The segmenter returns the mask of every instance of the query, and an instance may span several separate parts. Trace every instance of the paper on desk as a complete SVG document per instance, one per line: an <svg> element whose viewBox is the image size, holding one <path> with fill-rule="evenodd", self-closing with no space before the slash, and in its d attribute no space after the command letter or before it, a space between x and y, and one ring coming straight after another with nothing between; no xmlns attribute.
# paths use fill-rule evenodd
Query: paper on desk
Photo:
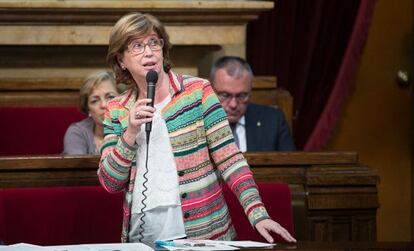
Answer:
<svg viewBox="0 0 414 251"><path fill-rule="evenodd" d="M228 245L231 246L248 248L255 247L271 247L277 245L275 244L261 242L251 241L221 241L209 240L205 240L206 243L211 243Z"/></svg>
<svg viewBox="0 0 414 251"><path fill-rule="evenodd" d="M123 243L101 244L94 244L72 245L48 246L40 246L24 243L15 244L6 246L0 246L0 251L154 251L154 249L144 244L140 243Z"/></svg>
<svg viewBox="0 0 414 251"><path fill-rule="evenodd" d="M154 249L144 244L140 243L113 243L109 244L92 244L74 245L54 246L50 246L47 248L53 248L49 250L56 251L154 251Z"/></svg>
<svg viewBox="0 0 414 251"><path fill-rule="evenodd" d="M25 243L17 243L19 244L15 244L6 246L0 246L0 251L49 251L51 250L46 247L39 246Z"/></svg>
<svg viewBox="0 0 414 251"><path fill-rule="evenodd" d="M209 244L205 246L185 246L187 247L179 246L164 246L162 247L168 250L175 251L181 250L179 251L200 251L223 250L239 250L239 248L226 245L216 244Z"/></svg>
<svg viewBox="0 0 414 251"><path fill-rule="evenodd" d="M169 247L165 246L163 247L170 250L176 250L181 249L182 251L184 245L185 250L236 250L241 247L245 248L262 247L271 247L277 245L268 243L252 241L228 241L206 240L197 240L181 239L179 240L174 240L174 243L180 244L182 245L173 246Z"/></svg>
<svg viewBox="0 0 414 251"><path fill-rule="evenodd" d="M201 251L208 250L238 250L239 248L226 245L225 244L217 243L212 242L208 243L204 240L178 239L180 240L176 240L172 241L177 245L171 245L163 246L165 249L172 250Z"/></svg>

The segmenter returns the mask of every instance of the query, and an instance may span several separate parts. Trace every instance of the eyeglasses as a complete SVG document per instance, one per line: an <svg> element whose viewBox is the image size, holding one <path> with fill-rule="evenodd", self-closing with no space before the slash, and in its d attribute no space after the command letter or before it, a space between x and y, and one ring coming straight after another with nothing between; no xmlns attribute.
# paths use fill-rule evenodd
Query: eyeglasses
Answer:
<svg viewBox="0 0 414 251"><path fill-rule="evenodd" d="M158 51L162 49L164 45L164 41L163 39L159 39L153 38L155 39L150 39L147 43L136 41L132 41L128 46L129 51L133 53L134 54L141 54L145 51L145 47L148 45L151 50L154 51Z"/></svg>
<svg viewBox="0 0 414 251"><path fill-rule="evenodd" d="M247 102L251 94L250 92L245 92L239 93L234 95L226 92L218 92L217 94L220 100L225 102L229 102L232 98L235 98L237 102L242 103L243 103Z"/></svg>

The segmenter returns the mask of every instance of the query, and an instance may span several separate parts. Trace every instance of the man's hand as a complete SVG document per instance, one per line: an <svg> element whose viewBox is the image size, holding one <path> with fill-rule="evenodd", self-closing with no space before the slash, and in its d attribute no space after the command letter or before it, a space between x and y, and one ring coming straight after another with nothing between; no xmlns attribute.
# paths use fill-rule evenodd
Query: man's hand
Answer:
<svg viewBox="0 0 414 251"><path fill-rule="evenodd" d="M270 234L270 232L272 232L276 233L282 237L282 238L288 242L296 242L296 239L293 238L288 231L284 228L278 223L270 219L266 219L257 223L255 226L257 230L269 243L273 243L275 241L274 240Z"/></svg>

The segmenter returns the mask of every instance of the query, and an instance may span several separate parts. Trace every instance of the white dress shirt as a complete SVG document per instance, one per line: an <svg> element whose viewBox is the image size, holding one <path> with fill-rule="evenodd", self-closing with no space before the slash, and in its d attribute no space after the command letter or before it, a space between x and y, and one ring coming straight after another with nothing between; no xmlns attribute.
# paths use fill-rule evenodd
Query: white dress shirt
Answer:
<svg viewBox="0 0 414 251"><path fill-rule="evenodd" d="M236 133L238 137L239 147L242 153L247 151L247 142L246 135L245 120L245 116L243 115L237 123L236 126Z"/></svg>

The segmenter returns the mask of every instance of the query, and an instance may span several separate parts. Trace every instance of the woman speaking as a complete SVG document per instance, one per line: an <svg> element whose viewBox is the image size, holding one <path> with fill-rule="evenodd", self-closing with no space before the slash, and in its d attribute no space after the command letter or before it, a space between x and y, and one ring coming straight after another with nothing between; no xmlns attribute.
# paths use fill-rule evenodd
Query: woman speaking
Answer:
<svg viewBox="0 0 414 251"><path fill-rule="evenodd" d="M228 185L239 200L251 223L260 234L269 242L274 242L269 232L275 232L290 242L295 240L284 228L270 218L262 202L248 164L234 142L225 112L222 108L216 95L207 80L174 72L171 68L169 53L171 45L164 27L154 16L148 14L132 13L121 18L111 30L107 60L115 74L117 82L129 84L129 91L109 102L104 121L104 139L98 173L100 183L109 192L125 192L122 242L142 242L152 245L155 240L168 240L184 238L193 239L206 239L233 240L236 235L222 191L222 185ZM152 100L147 98L147 84L155 79L147 79L147 73L156 71L155 96ZM144 125L152 121L152 133L146 133Z"/></svg>

